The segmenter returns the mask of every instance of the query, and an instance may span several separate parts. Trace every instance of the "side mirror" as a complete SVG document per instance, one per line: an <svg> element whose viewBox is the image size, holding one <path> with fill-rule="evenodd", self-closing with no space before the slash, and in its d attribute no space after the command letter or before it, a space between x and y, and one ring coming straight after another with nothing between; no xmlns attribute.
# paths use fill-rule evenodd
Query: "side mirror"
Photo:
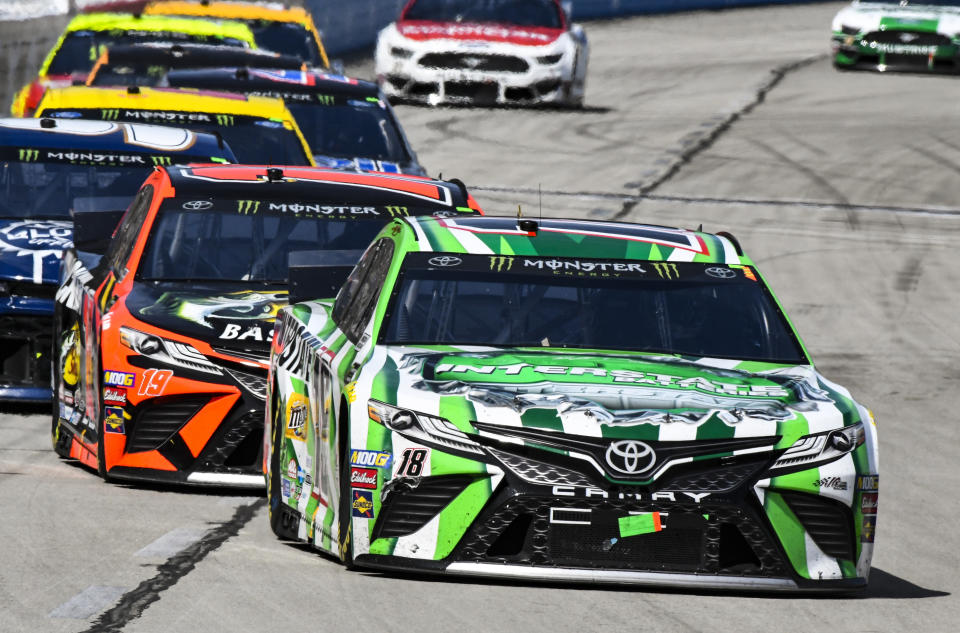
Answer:
<svg viewBox="0 0 960 633"><path fill-rule="evenodd" d="M74 227L73 242L76 250L103 255L108 250L113 234L123 217L125 210L88 210L82 211L74 209Z"/></svg>
<svg viewBox="0 0 960 633"><path fill-rule="evenodd" d="M349 275L364 253L363 249L355 250L300 251L290 252L288 256L289 278L289 304L319 299L334 298Z"/></svg>

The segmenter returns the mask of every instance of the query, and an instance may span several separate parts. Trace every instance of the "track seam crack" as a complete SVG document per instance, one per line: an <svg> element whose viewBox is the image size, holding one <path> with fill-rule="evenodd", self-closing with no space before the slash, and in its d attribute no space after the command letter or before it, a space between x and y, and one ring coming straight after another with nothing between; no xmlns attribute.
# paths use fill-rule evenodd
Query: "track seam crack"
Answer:
<svg viewBox="0 0 960 633"><path fill-rule="evenodd" d="M81 633L118 633L130 622L140 617L149 606L160 599L160 594L172 587L181 579L193 570L207 555L216 550L230 538L237 535L240 531L266 503L265 499L258 499L256 502L239 506L230 520L220 524L209 531L202 539L171 557L164 563L158 566L156 575L142 582L135 588L124 594L112 608L101 614L93 624Z"/></svg>
<svg viewBox="0 0 960 633"><path fill-rule="evenodd" d="M696 133L697 140L684 147L665 169L650 182L637 186L637 194L631 199L625 201L621 210L614 215L613 219L622 218L631 212L641 200L673 178L699 154L709 148L741 119L752 112L765 101L767 95L783 81L789 74L827 58L828 54L819 54L810 57L780 65L769 71L770 76L756 87L752 99L736 110L723 117L704 134Z"/></svg>

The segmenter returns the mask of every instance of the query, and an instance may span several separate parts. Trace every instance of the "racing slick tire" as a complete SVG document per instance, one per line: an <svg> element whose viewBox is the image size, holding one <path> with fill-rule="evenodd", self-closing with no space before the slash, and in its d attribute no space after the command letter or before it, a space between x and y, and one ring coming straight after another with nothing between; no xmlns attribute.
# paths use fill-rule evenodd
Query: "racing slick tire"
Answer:
<svg viewBox="0 0 960 633"><path fill-rule="evenodd" d="M279 417L278 388L274 384L271 427L270 431L272 435L269 467L270 475L267 482L268 508L269 521L271 529L278 538L285 540L298 540L299 518L288 505L284 504L281 491L280 467L282 443L284 439L283 426Z"/></svg>

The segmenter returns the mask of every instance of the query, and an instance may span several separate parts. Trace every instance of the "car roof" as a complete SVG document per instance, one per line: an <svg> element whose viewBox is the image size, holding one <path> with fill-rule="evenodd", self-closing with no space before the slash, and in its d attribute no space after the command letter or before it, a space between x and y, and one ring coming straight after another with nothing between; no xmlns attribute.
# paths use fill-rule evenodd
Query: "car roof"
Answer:
<svg viewBox="0 0 960 633"><path fill-rule="evenodd" d="M132 123L119 123L103 121L58 119L0 118L0 147L44 148L74 148L78 150L112 151L127 150L139 153L173 155L181 153L191 156L207 156L235 160L233 154L222 146L215 135L178 128Z"/></svg>
<svg viewBox="0 0 960 633"><path fill-rule="evenodd" d="M281 22L294 22L304 24L312 21L309 14L301 7L289 7L279 3L229 2L218 1L208 2L189 2L174 0L168 0L161 2L152 2L143 10L144 14L153 15L209 16L216 18L240 20L267 20Z"/></svg>
<svg viewBox="0 0 960 633"><path fill-rule="evenodd" d="M207 35L233 38L247 42L252 47L256 47L254 36L250 28L242 22L152 15L148 16L144 15L124 13L87 13L75 16L67 26L65 32L82 31L86 30L95 31L126 30L179 32L194 35Z"/></svg>
<svg viewBox="0 0 960 633"><path fill-rule="evenodd" d="M732 237L727 234L714 234L677 228L629 223L568 219L549 219L523 220L525 228L520 228L518 219L514 217L473 216L453 218L410 218L406 220L418 236L417 249L424 251L449 252L486 255L519 255L573 258L651 261L689 261L725 263L734 265L750 263Z"/></svg>
<svg viewBox="0 0 960 633"><path fill-rule="evenodd" d="M186 70L172 70L167 73L167 81L172 86L184 85L191 86L201 85L220 90L229 90L282 97L286 94L297 95L310 95L314 94L348 98L380 98L379 88L375 83L315 70L277 70L252 68L209 68Z"/></svg>
<svg viewBox="0 0 960 633"><path fill-rule="evenodd" d="M303 61L295 57L258 49L245 49L237 47L211 44L186 43L170 45L166 43L150 42L138 44L110 46L106 53L106 64L113 65L150 63L170 68L190 68L216 66L254 66L258 67L298 69L304 65Z"/></svg>
<svg viewBox="0 0 960 633"><path fill-rule="evenodd" d="M437 180L429 178L314 167L292 167L274 168L267 166L238 165L165 167L178 198L194 196L204 198L285 200L315 203L321 199L323 205L408 205L414 209L473 213L477 211L470 208L466 188L460 183ZM268 179L268 169L279 169L278 180ZM398 218L405 214L398 211Z"/></svg>
<svg viewBox="0 0 960 633"><path fill-rule="evenodd" d="M211 92L187 89L138 87L134 88L71 86L72 87L48 89L37 109L38 114L45 110L123 108L133 110L180 111L252 116L287 121L294 121L282 100L268 97L247 96L235 93Z"/></svg>

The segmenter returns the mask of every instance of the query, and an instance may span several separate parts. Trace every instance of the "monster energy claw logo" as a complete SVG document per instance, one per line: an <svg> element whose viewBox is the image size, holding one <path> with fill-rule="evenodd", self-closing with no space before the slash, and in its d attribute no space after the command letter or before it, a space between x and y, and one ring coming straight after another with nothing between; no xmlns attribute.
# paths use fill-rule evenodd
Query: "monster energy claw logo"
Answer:
<svg viewBox="0 0 960 633"><path fill-rule="evenodd" d="M662 278L670 279L679 278L679 274L677 266L675 263L663 262L654 262L653 265L659 276Z"/></svg>
<svg viewBox="0 0 960 633"><path fill-rule="evenodd" d="M102 112L102 120L118 120L120 111L119 109L104 109Z"/></svg>
<svg viewBox="0 0 960 633"><path fill-rule="evenodd" d="M168 156L151 156L154 165L171 165L171 158Z"/></svg>
<svg viewBox="0 0 960 633"><path fill-rule="evenodd" d="M507 271L511 270L514 262L514 257L498 256L490 256L490 270L500 272L505 270Z"/></svg>
<svg viewBox="0 0 960 633"><path fill-rule="evenodd" d="M32 162L37 160L39 156L39 151L35 149L19 149L19 160L26 162Z"/></svg>
<svg viewBox="0 0 960 633"><path fill-rule="evenodd" d="M238 200L238 213L245 215L251 214L255 214L258 212L261 202L253 200Z"/></svg>
<svg viewBox="0 0 960 633"><path fill-rule="evenodd" d="M225 114L217 114L216 117L217 124L221 126L230 126L234 125L234 116Z"/></svg>
<svg viewBox="0 0 960 633"><path fill-rule="evenodd" d="M401 217L409 215L407 207L399 206L386 206L385 208L387 213L389 213L391 217Z"/></svg>

